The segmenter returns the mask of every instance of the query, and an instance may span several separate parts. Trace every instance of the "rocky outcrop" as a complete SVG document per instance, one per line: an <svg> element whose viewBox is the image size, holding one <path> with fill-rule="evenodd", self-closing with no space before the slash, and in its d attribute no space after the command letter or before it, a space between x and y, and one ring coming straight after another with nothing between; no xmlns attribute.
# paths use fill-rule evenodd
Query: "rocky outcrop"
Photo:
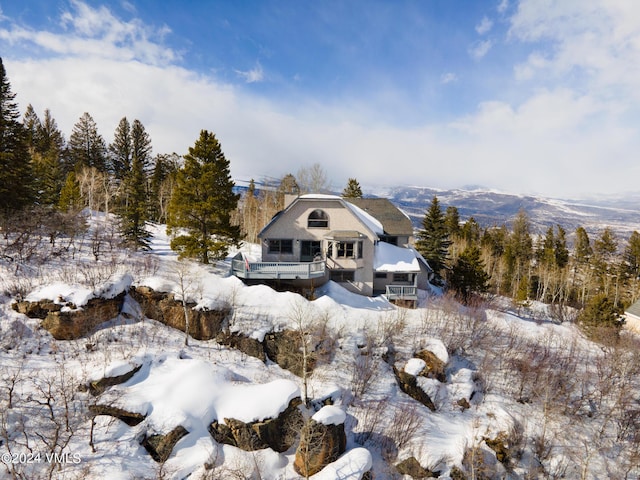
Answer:
<svg viewBox="0 0 640 480"><path fill-rule="evenodd" d="M302 414L298 408L301 402L299 397L292 400L284 411L277 418L247 423L231 418L225 418L223 424L215 420L209 425L209 431L216 442L234 446L246 451L251 451L269 448L281 453L287 451L295 442L303 422Z"/></svg>
<svg viewBox="0 0 640 480"><path fill-rule="evenodd" d="M155 461L161 463L166 461L169 457L175 445L178 441L189 433L183 426L178 426L170 432L164 435L156 434L144 437L141 444L149 453Z"/></svg>
<svg viewBox="0 0 640 480"><path fill-rule="evenodd" d="M62 309L55 311L49 311L42 322L42 327L51 333L53 337L59 340L70 340L80 338L90 333L100 324L114 318L119 315L124 299L125 294L124 292L111 299L95 298L89 300L87 304L76 310L68 310ZM46 303L43 305L50 305Z"/></svg>
<svg viewBox="0 0 640 480"><path fill-rule="evenodd" d="M414 357L421 359L426 363L426 366L420 375L430 378L436 379L443 383L446 382L445 367L445 363L432 352L428 350L423 350L415 353Z"/></svg>
<svg viewBox="0 0 640 480"><path fill-rule="evenodd" d="M417 459L414 457L410 457L396 465L396 470L403 475L408 475L415 479L434 478L438 478L441 472L433 472L421 466Z"/></svg>
<svg viewBox="0 0 640 480"><path fill-rule="evenodd" d="M269 359L276 363L281 367L290 371L299 377L303 377L303 354L300 333L292 330L285 330L278 332L271 332L266 335L263 342L265 352ZM307 360L307 374L313 370L315 363L315 355L310 351Z"/></svg>
<svg viewBox="0 0 640 480"><path fill-rule="evenodd" d="M23 314L31 318L44 319L51 313L60 311L65 304L59 303L55 303L50 300L42 300L36 302L24 301L20 301L12 304L12 308L19 313ZM75 306L71 305L71 308L75 309Z"/></svg>
<svg viewBox="0 0 640 480"><path fill-rule="evenodd" d="M258 359L264 362L266 359L264 348L262 343L255 339L238 333L226 333L222 332L216 337L216 341L220 344L236 349L248 355Z"/></svg>
<svg viewBox="0 0 640 480"><path fill-rule="evenodd" d="M104 415L111 416L119 419L130 426L135 426L142 422L146 416L140 413L132 412L114 406L97 404L95 405L89 405L89 410L93 416Z"/></svg>
<svg viewBox="0 0 640 480"><path fill-rule="evenodd" d="M139 286L130 288L129 294L140 306L144 316L158 321L178 330L185 331L186 324L182 302L175 300L174 295L170 293L158 292L149 287ZM230 312L228 308L213 310L195 310L195 303L186 303L189 315L189 335L198 340L211 340L219 334L224 320Z"/></svg>
<svg viewBox="0 0 640 480"><path fill-rule="evenodd" d="M141 369L142 365L138 365L140 366L135 367L130 371L120 375L109 377L105 377L99 380L89 382L88 386L86 388L93 396L97 396L104 392L108 387L116 385L121 384L127 381L131 378Z"/></svg>
<svg viewBox="0 0 640 480"><path fill-rule="evenodd" d="M397 382L401 390L434 412L436 410L435 406L428 394L421 388L417 384L417 378L414 376L404 371L398 370L394 365L393 369Z"/></svg>
<svg viewBox="0 0 640 480"><path fill-rule="evenodd" d="M327 465L337 460L346 451L346 436L343 423L337 424L325 424L317 422L313 419L309 419L302 428L300 441L296 453L294 464L294 468L297 473L303 476L310 476L320 471Z"/></svg>

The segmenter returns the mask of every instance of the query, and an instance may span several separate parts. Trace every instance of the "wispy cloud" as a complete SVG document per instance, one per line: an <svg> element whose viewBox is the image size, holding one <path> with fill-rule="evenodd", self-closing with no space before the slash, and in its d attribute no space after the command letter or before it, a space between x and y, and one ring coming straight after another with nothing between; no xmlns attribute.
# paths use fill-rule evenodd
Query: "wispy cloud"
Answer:
<svg viewBox="0 0 640 480"><path fill-rule="evenodd" d="M492 29L493 25L493 21L488 18L489 17L484 16L480 22L480 23L476 25L475 29L476 31L479 35L483 35L487 33Z"/></svg>
<svg viewBox="0 0 640 480"><path fill-rule="evenodd" d="M470 47L468 51L470 56L475 60L479 60L486 56L493 46L493 40L489 39L481 41L475 43Z"/></svg>
<svg viewBox="0 0 640 480"><path fill-rule="evenodd" d="M37 31L30 28L12 24L4 28L0 28L0 38L14 45L25 45L39 48L41 52L48 54L86 56L125 60L138 60L157 65L166 64L177 60L179 56L174 50L162 44L162 38L171 31L167 26L156 28L146 25L140 20L135 18L129 21L124 21L114 16L108 8L103 6L94 8L78 0L70 0L71 9L64 11L60 19L61 31Z"/></svg>
<svg viewBox="0 0 640 480"><path fill-rule="evenodd" d="M497 7L497 11L502 14L505 13L509 6L509 0L501 0Z"/></svg>
<svg viewBox="0 0 640 480"><path fill-rule="evenodd" d="M449 72L442 74L440 80L441 84L445 84L454 83L458 81L458 77L455 73Z"/></svg>
<svg viewBox="0 0 640 480"><path fill-rule="evenodd" d="M246 71L236 70L235 71L238 75L244 79L246 83L256 83L264 81L264 71L262 66L258 61L255 66L251 69Z"/></svg>

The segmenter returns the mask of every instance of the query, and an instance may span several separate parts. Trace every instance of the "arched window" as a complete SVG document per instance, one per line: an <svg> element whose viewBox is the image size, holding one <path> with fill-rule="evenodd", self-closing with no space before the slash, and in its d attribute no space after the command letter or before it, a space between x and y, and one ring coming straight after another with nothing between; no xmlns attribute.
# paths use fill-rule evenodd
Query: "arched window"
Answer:
<svg viewBox="0 0 640 480"><path fill-rule="evenodd" d="M316 209L309 214L308 219L308 228L327 228L329 219L326 213L320 209Z"/></svg>

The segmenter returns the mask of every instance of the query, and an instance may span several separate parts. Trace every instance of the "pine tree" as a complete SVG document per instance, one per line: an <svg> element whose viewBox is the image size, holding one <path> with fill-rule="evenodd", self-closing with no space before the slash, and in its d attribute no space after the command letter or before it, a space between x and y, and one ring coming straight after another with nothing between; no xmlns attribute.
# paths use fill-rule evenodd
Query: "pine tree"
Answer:
<svg viewBox="0 0 640 480"><path fill-rule="evenodd" d="M349 178L348 183L342 193L342 197L347 198L362 198L363 194L359 182L354 178Z"/></svg>
<svg viewBox="0 0 640 480"><path fill-rule="evenodd" d="M131 152L131 164L128 171L124 171L123 182L124 186L123 197L118 213L121 223L121 231L128 244L136 248L148 249L150 234L146 227L150 217L150 212L147 191L147 168L150 161L151 151L151 140L140 121L136 119L131 126L129 138L130 145L127 150L122 144L123 149ZM124 133L125 127L128 123L126 117L121 120L121 125ZM125 134L121 140L126 139Z"/></svg>
<svg viewBox="0 0 640 480"><path fill-rule="evenodd" d="M160 154L156 156L150 182L150 188L149 199L151 220L161 223L166 223L166 212L177 172L180 167L180 157L175 153L170 155Z"/></svg>
<svg viewBox="0 0 640 480"><path fill-rule="evenodd" d="M122 181L131 169L132 148L131 133L131 127L126 117L122 117L114 133L114 137L113 141L109 146L109 154L110 164L109 169L117 181Z"/></svg>
<svg viewBox="0 0 640 480"><path fill-rule="evenodd" d="M76 178L75 172L71 171L67 175L64 185L60 193L60 196L58 204L58 209L63 212L73 212L81 209L82 203L82 199L79 184Z"/></svg>
<svg viewBox="0 0 640 480"><path fill-rule="evenodd" d="M194 257L206 264L212 259L220 259L226 256L230 245L239 243L241 235L239 226L230 224L231 212L237 208L239 195L233 193L234 183L230 176L229 163L222 151L220 144L213 133L202 130L198 139L185 157L184 167L178 171L175 188L170 202L167 227L168 233L172 235L171 248L179 253L181 257ZM186 234L180 234L182 229L186 230Z"/></svg>
<svg viewBox="0 0 640 480"><path fill-rule="evenodd" d="M448 256L448 249L451 243L448 234L443 214L438 199L434 196L430 206L422 222L422 228L418 233L418 239L416 242L416 248L427 261L438 278L442 278L441 274L447 264Z"/></svg>
<svg viewBox="0 0 640 480"><path fill-rule="evenodd" d="M20 115L15 99L16 95L12 91L1 57L0 60L0 214L5 220L14 212L28 205L33 199L33 180L25 130L19 120Z"/></svg>
<svg viewBox="0 0 640 480"><path fill-rule="evenodd" d="M96 168L99 172L106 172L107 168L107 148L103 138L98 132L96 123L89 113L85 112L74 126L69 141L69 154L72 165L72 167L78 169L83 166Z"/></svg>
<svg viewBox="0 0 640 480"><path fill-rule="evenodd" d="M450 275L448 279L450 287L460 296L464 302L468 302L473 292L482 293L488 291L488 285L489 277L485 270L485 265L481 258L481 252L477 245L471 244L461 253L452 266Z"/></svg>
<svg viewBox="0 0 640 480"><path fill-rule="evenodd" d="M444 218L446 229L450 239L453 240L459 237L461 233L460 220L460 216L457 207L453 206L448 206L445 211Z"/></svg>

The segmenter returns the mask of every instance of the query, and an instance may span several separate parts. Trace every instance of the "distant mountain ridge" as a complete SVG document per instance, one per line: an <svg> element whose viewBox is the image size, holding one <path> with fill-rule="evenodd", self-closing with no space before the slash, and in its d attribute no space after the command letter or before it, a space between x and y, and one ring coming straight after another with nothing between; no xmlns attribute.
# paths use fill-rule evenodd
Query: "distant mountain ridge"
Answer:
<svg viewBox="0 0 640 480"><path fill-rule="evenodd" d="M473 216L482 227L509 225L520 209L524 209L530 217L534 233L544 233L549 226L559 224L570 234L574 233L576 228L580 226L584 227L590 235L596 234L608 226L622 239L627 239L634 230L640 231L640 193L622 194L618 197L610 196L585 200L563 200L531 195L522 195L500 192L475 186L471 189L455 189L445 190L428 187L407 186L381 187L363 190L373 192L373 196L385 197L404 210L411 218L414 224L418 228L435 194L438 198L444 211L448 206L456 206L463 221Z"/></svg>

